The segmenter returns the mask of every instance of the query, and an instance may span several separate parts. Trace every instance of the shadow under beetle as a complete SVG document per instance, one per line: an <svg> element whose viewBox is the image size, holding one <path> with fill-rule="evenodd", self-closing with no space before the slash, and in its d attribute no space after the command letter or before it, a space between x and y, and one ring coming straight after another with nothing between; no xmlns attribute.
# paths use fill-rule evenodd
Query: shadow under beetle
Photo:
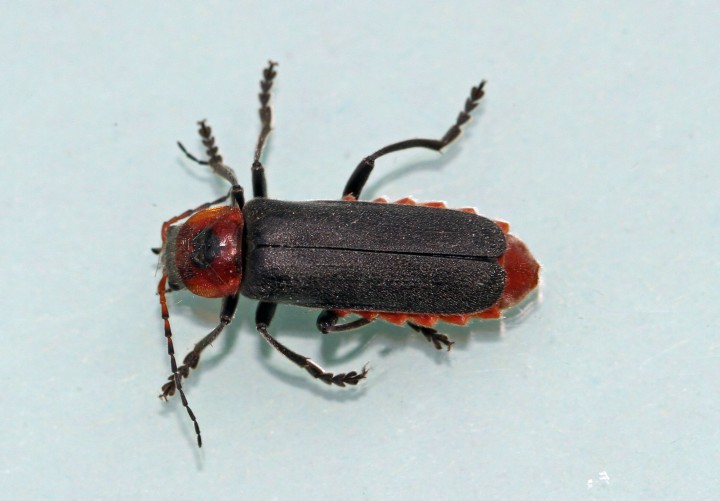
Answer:
<svg viewBox="0 0 720 501"><path fill-rule="evenodd" d="M163 273L158 289L172 374L162 388L162 399L179 392L183 404L194 424L198 446L202 445L200 429L182 388L182 381L198 364L202 351L213 342L233 319L240 295L259 300L255 319L257 331L277 351L321 381L336 386L355 385L367 375L367 369L335 374L327 371L308 358L289 350L268 332L277 304L288 304L321 309L316 326L323 333L346 331L366 325L379 318L395 324L405 324L426 337L438 350L454 343L432 327L439 321L465 326L471 318L500 318L501 311L517 304L538 286L539 266L523 242L509 233L509 224L480 216L471 208L449 210L442 202L418 203L408 197L389 204L384 198L365 203L358 200L377 159L389 153L416 147L440 151L461 135L461 126L470 120L470 114L484 94L484 81L472 89L456 121L440 139L411 139L391 144L362 159L351 175L338 201L289 202L269 199L261 155L272 124L270 93L276 73L273 61L264 70L259 97L261 126L252 164L253 199L247 202L233 170L224 163L207 122L199 121L199 132L209 160L199 160L178 143L187 158L210 168L232 186L227 195L171 218L161 226L162 248L153 250L160 255ZM201 297L224 298L218 326L197 343L178 368L175 357L166 294L184 288ZM339 319L351 313L360 317L343 323ZM227 205L215 206L229 200Z"/></svg>

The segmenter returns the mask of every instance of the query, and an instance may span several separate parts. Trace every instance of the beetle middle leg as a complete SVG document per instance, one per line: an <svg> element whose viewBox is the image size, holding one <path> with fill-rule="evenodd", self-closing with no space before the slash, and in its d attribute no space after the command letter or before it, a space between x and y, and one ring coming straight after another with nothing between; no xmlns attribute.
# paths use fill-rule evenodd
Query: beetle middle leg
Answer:
<svg viewBox="0 0 720 501"><path fill-rule="evenodd" d="M292 351L276 340L267 330L271 322L275 312L277 304L268 302L261 302L256 311L256 328L263 338L275 349L299 367L305 370L315 378L319 379L329 385L335 385L343 387L347 385L356 385L360 380L365 378L368 372L367 365L359 372L353 371L336 374L326 371L320 366L309 358L296 353Z"/></svg>
<svg viewBox="0 0 720 501"><path fill-rule="evenodd" d="M277 63L269 60L267 67L263 71L263 79L260 83L261 91L258 97L261 105L258 111L261 121L261 130L257 141L252 168L253 197L267 197L267 187L264 167L261 162L261 158L266 140L272 129L272 109L270 105L271 91L276 74L275 67Z"/></svg>
<svg viewBox="0 0 720 501"><path fill-rule="evenodd" d="M348 180L341 196L358 199L374 167L376 159L387 154L407 149L419 147L440 151L454 141L461 133L461 127L471 119L470 112L476 108L479 100L484 96L484 79L479 85L472 88L469 96L466 100L463 109L459 114L455 122L447 131L441 139L428 139L422 138L406 140L391 144L380 149L363 159L357 166Z"/></svg>

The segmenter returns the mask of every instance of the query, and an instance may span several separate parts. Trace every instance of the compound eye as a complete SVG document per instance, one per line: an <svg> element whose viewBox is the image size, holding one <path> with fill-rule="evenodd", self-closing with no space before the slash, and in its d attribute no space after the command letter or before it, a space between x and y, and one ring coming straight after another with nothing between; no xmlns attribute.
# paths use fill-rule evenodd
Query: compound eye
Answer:
<svg viewBox="0 0 720 501"><path fill-rule="evenodd" d="M193 215L179 229L176 240L175 259L178 274L186 288L195 294L205 297L225 297L233 294L239 290L242 274L242 237L244 221L241 210L236 207L223 206L204 210Z"/></svg>

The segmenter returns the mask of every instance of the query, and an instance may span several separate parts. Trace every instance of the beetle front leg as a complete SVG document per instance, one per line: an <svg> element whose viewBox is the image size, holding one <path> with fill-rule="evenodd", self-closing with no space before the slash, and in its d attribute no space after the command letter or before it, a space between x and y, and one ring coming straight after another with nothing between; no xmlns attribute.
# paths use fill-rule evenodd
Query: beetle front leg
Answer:
<svg viewBox="0 0 720 501"><path fill-rule="evenodd" d="M432 328L416 324L409 321L406 324L414 330L424 335L429 342L432 342L436 349L441 350L445 346L449 352L454 342L447 335L443 334Z"/></svg>
<svg viewBox="0 0 720 501"><path fill-rule="evenodd" d="M221 177L230 183L233 186L227 196L232 195L234 201L237 206L241 208L244 206L244 190L238 183L234 170L225 164L217 146L215 138L212 133L211 127L207 125L205 119L198 122L199 127L198 131L202 139L203 144L206 148L206 153L210 161L200 160L189 152L187 150L181 142L177 142L178 147L183 151L187 158L201 165L206 165L211 167L214 173Z"/></svg>
<svg viewBox="0 0 720 501"><path fill-rule="evenodd" d="M352 371L345 373L336 374L326 371L320 366L309 358L296 353L292 351L276 340L267 330L271 322L275 312L277 303L261 302L258 306L256 313L256 328L263 338L275 349L299 367L305 370L315 378L319 379L329 385L336 385L342 387L349 385L356 385L360 380L365 378L368 372L367 363L360 372Z"/></svg>
<svg viewBox="0 0 720 501"><path fill-rule="evenodd" d="M351 175L343 191L343 196L358 199L374 167L376 159L387 154L407 149L419 147L440 151L454 141L461 133L461 127L471 119L470 112L476 108L479 100L484 96L484 79L479 85L471 89L470 96L466 99L463 110L459 114L454 124L450 127L440 140L419 138L407 140L391 144L364 158L357 166Z"/></svg>
<svg viewBox="0 0 720 501"><path fill-rule="evenodd" d="M239 293L225 298L222 307L219 324L209 333L201 339L185 357L181 366L177 368L176 372L179 377L176 379L175 373L170 376L167 381L162 387L162 392L159 397L165 399L174 395L176 389L181 389L176 386L176 382L183 378L188 378L190 369L196 369L200 359L201 354L205 348L212 344L217 339L224 329L233 319L239 298Z"/></svg>
<svg viewBox="0 0 720 501"><path fill-rule="evenodd" d="M178 367L176 363L175 354L166 296L167 275L163 274L157 288L160 301L165 334L172 373L167 382L162 388L162 393L158 396L166 400L168 396L172 396L177 389L180 395L182 404L193 424L196 435L198 447L202 447L202 440L200 427L195 415L190 406L182 387L182 377L188 377L190 368L196 368L201 351L214 340L232 319L238 300L238 294L225 298L222 311L220 323L211 333L206 336L196 345L194 350L186 357L182 366Z"/></svg>

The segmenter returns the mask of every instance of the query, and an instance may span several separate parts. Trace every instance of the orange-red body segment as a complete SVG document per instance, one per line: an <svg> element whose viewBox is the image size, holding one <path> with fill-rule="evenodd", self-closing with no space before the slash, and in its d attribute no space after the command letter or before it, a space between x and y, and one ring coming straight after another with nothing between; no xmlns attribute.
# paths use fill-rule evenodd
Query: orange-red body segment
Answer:
<svg viewBox="0 0 720 501"><path fill-rule="evenodd" d="M239 290L242 277L242 236L244 220L242 212L239 208L231 206L219 206L198 212L189 218L180 228L177 235L175 251L175 263L179 275L187 289L196 295L212 298L226 297L235 293Z"/></svg>

